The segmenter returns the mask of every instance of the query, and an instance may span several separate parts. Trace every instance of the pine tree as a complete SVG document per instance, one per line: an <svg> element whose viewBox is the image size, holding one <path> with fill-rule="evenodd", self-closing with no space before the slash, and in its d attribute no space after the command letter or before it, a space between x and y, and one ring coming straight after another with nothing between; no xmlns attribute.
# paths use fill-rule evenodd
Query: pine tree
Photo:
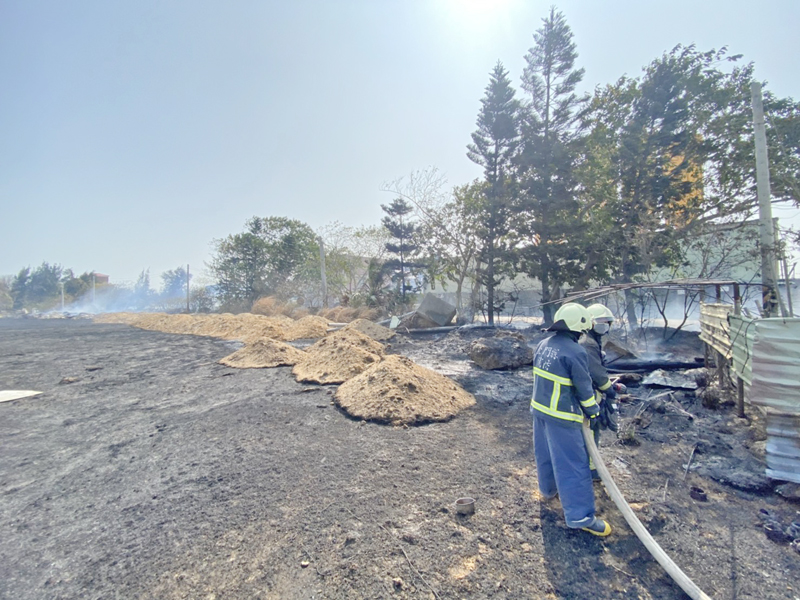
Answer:
<svg viewBox="0 0 800 600"><path fill-rule="evenodd" d="M561 285L577 278L583 254L580 248L580 208L577 198L577 182L574 175L579 142L578 110L587 100L574 92L583 78L584 70L574 68L577 53L572 33L563 14L551 8L550 13L534 36L535 44L525 56L526 64L522 78L522 87L530 95L523 112L522 149L518 163L521 185L519 230L527 241L523 254L526 273L541 280L545 322L551 323L554 307L549 302L558 292Z"/></svg>
<svg viewBox="0 0 800 600"><path fill-rule="evenodd" d="M395 198L390 205L381 205L382 210L387 214L382 220L382 224L388 231L393 241L387 242L385 246L388 252L397 256L397 258L386 261L384 268L392 273L392 279L397 282L402 305L406 305L406 291L414 289L406 284L407 269L420 266L411 260L419 250L419 246L414 241L414 235L417 230L417 225L409 220L409 216L413 211L413 206L402 198Z"/></svg>
<svg viewBox="0 0 800 600"><path fill-rule="evenodd" d="M483 217L480 234L481 246L478 257L482 267L477 272L479 282L487 288L487 311L489 324L493 324L496 305L495 289L510 269L510 249L504 238L508 232L511 208L513 160L519 146L518 117L519 106L507 72L499 60L490 74L490 80L485 90L477 120L478 129L472 135L473 143L468 146L468 158L484 168L485 188L485 202L480 211Z"/></svg>

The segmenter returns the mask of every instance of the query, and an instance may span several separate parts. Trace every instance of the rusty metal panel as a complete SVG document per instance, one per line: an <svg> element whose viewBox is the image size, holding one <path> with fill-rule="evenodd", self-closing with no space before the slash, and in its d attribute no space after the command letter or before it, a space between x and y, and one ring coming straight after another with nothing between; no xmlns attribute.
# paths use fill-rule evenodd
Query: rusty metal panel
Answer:
<svg viewBox="0 0 800 600"><path fill-rule="evenodd" d="M733 305L725 304L715 304L701 303L700 310L700 322L701 328L700 339L727 359L731 359L731 339L729 333L728 315L732 313L734 309Z"/></svg>
<svg viewBox="0 0 800 600"><path fill-rule="evenodd" d="M755 320L741 315L730 315L730 329L729 333L731 342L732 358L732 363L734 371L738 378L742 379L748 386L752 383L752 364L751 360L753 349L753 344L755 333Z"/></svg>

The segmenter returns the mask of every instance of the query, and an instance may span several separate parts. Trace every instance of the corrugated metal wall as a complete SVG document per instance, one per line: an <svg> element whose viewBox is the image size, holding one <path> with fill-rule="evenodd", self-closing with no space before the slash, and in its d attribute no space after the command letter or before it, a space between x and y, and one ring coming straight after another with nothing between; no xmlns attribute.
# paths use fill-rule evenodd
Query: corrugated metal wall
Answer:
<svg viewBox="0 0 800 600"><path fill-rule="evenodd" d="M730 315L730 336L731 350L734 372L749 386L752 382L752 363L751 359L755 333L754 320L740 315Z"/></svg>
<svg viewBox="0 0 800 600"><path fill-rule="evenodd" d="M720 304L701 304L701 340L731 361L736 375L746 383L746 396L752 404L764 407L767 415L767 475L772 478L800 483L800 318L750 319L733 313L733 306Z"/></svg>
<svg viewBox="0 0 800 600"><path fill-rule="evenodd" d="M728 321L728 316L733 312L734 306L727 304L713 304L701 303L700 311L701 313L701 328L700 337L703 342L721 354L730 361L731 355L731 337L729 333L730 327Z"/></svg>

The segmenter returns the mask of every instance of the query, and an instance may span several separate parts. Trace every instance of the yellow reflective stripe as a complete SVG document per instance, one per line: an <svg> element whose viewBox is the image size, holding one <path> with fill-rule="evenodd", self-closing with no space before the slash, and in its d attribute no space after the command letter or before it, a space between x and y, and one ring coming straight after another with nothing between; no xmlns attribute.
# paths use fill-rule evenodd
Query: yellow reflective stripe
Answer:
<svg viewBox="0 0 800 600"><path fill-rule="evenodd" d="M560 419L582 423L584 416L572 413L553 410L548 407L534 401L531 405L534 409L546 414Z"/></svg>
<svg viewBox="0 0 800 600"><path fill-rule="evenodd" d="M580 402L581 406L585 408L598 405L597 404L595 400L594 396L593 396L588 399Z"/></svg>
<svg viewBox="0 0 800 600"><path fill-rule="evenodd" d="M600 391L604 391L610 388L612 384L610 380L603 385L598 388Z"/></svg>
<svg viewBox="0 0 800 600"><path fill-rule="evenodd" d="M543 378L562 385L572 386L572 382L570 379L558 376L538 368L539 367L534 367L534 375L537 375Z"/></svg>
<svg viewBox="0 0 800 600"><path fill-rule="evenodd" d="M550 407L549 405L550 410L557 410L558 403L560 399L561 393L561 387L559 383L553 382L553 390L551 396L550 403Z"/></svg>

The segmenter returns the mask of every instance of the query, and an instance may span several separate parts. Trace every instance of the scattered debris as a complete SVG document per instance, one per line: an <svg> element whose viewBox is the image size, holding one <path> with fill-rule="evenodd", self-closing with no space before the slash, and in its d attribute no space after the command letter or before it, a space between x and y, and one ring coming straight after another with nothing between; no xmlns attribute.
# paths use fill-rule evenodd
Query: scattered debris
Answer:
<svg viewBox="0 0 800 600"><path fill-rule="evenodd" d="M424 297L420 305L416 310L417 314L429 320L436 326L446 326L451 323L456 314L456 307L428 292Z"/></svg>
<svg viewBox="0 0 800 600"><path fill-rule="evenodd" d="M527 344L525 337L521 333L499 330L494 337L475 340L470 343L468 354L471 360L486 370L505 369L511 369L532 364L533 360L533 351Z"/></svg>
<svg viewBox="0 0 800 600"><path fill-rule="evenodd" d="M34 396L44 393L39 391L27 390L2 390L0 393L0 403Z"/></svg>
<svg viewBox="0 0 800 600"><path fill-rule="evenodd" d="M695 500L700 502L704 502L708 501L708 497L706 492L701 488L694 486L690 487L690 497Z"/></svg>
<svg viewBox="0 0 800 600"><path fill-rule="evenodd" d="M86 371L91 372L101 370L105 367L98 365L89 365L91 366L86 366L85 369Z"/></svg>
<svg viewBox="0 0 800 600"><path fill-rule="evenodd" d="M788 482L778 485L775 489L776 493L789 500L796 501L794 502L800 501L800 484Z"/></svg>
<svg viewBox="0 0 800 600"><path fill-rule="evenodd" d="M59 384L70 384L75 383L81 381L81 379L77 377L72 376L68 376L63 378L59 381Z"/></svg>
<svg viewBox="0 0 800 600"><path fill-rule="evenodd" d="M641 381L641 385L646 385L684 389L694 390L698 388L696 380L696 371L700 371L703 369L693 369L680 372L668 372L662 369L658 369L645 376Z"/></svg>

